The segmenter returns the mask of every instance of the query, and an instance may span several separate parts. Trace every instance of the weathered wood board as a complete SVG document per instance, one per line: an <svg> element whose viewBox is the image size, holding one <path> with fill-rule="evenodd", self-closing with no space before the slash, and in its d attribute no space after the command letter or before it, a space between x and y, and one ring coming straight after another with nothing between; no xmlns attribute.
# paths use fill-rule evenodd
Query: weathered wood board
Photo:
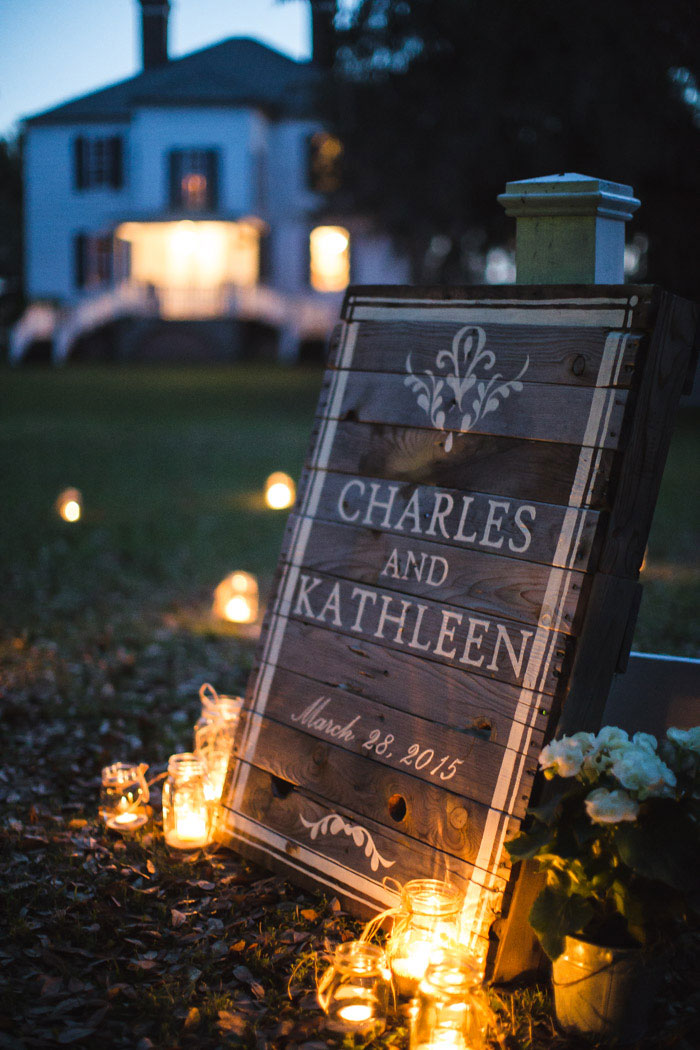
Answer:
<svg viewBox="0 0 700 1050"><path fill-rule="evenodd" d="M465 887L465 932L474 950L495 955L497 920L513 884L504 844L517 830L530 800L539 750L563 716L568 727L591 728L600 716L635 606L637 578L670 434L671 420L688 367L697 320L696 308L646 286L486 288L433 292L395 288L350 288L334 341L297 502L289 521L225 792L225 842L299 880L324 887L364 915L396 900L384 877L448 876Z"/></svg>

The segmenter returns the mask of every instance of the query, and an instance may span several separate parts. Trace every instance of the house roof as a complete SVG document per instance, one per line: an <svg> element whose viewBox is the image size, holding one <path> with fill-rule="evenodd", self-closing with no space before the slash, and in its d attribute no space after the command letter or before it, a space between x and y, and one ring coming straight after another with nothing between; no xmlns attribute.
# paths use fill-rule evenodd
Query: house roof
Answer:
<svg viewBox="0 0 700 1050"><path fill-rule="evenodd" d="M85 121L128 120L134 108L141 105L184 106L222 106L255 105L280 115L297 116L313 113L313 87L317 83L318 71L309 63L299 62L253 39L236 37L170 61L161 66L143 71L131 78L72 100L25 119L28 125L74 123Z"/></svg>

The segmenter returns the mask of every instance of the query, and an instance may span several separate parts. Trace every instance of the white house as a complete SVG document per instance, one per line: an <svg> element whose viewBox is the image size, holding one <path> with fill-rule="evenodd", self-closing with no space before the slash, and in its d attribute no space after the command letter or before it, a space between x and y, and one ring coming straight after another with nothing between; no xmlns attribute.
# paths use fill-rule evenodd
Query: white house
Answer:
<svg viewBox="0 0 700 1050"><path fill-rule="evenodd" d="M276 331L279 357L295 359L301 340L323 338L336 318L346 284L404 282L409 274L406 262L394 255L386 238L371 231L361 219L339 219L327 211L325 193L336 185L342 148L315 115L315 90L319 75L318 64L298 62L253 39L231 38L173 61L167 55L168 0L141 0L143 70L138 75L34 116L24 121L26 291L31 305L12 333L11 358L20 361L37 339L52 341L53 360L65 361L85 335L120 318L139 319L129 345L148 354L149 342L167 357L168 334L177 346L174 321L207 322L218 335L219 357L235 356L242 321L257 321Z"/></svg>

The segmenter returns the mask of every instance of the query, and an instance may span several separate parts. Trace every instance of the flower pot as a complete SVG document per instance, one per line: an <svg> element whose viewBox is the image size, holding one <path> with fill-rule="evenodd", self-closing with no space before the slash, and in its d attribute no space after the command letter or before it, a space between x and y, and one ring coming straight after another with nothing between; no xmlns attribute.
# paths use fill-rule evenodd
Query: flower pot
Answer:
<svg viewBox="0 0 700 1050"><path fill-rule="evenodd" d="M645 1035L649 1015L663 972L658 957L652 957L638 949L607 948L567 936L564 953L553 963L553 982L556 1018L564 1029L599 1036L615 1037L619 1042L633 1042Z"/></svg>

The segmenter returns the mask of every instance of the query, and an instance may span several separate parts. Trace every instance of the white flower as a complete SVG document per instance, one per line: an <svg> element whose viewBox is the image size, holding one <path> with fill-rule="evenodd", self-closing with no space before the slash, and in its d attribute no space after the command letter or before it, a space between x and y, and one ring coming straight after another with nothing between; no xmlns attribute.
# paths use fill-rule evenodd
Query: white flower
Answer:
<svg viewBox="0 0 700 1050"><path fill-rule="evenodd" d="M632 739L632 743L637 747L647 750L651 753L655 754L657 749L657 739L653 735L641 732L636 732Z"/></svg>
<svg viewBox="0 0 700 1050"><path fill-rule="evenodd" d="M635 792L640 799L655 796L667 797L671 795L676 784L676 777L670 768L655 754L642 747L633 747L629 748L616 758L611 768L612 775L627 789Z"/></svg>
<svg viewBox="0 0 700 1050"><path fill-rule="evenodd" d="M587 732L578 732L567 738L572 741L576 741L580 746L584 755L584 756L593 750L596 744L596 739L594 734Z"/></svg>
<svg viewBox="0 0 700 1050"><path fill-rule="evenodd" d="M577 775L581 768L583 760L583 752L580 742L572 738L565 737L553 741L542 750L539 757L539 763L548 778L558 775L565 777L572 777Z"/></svg>
<svg viewBox="0 0 700 1050"><path fill-rule="evenodd" d="M595 739L595 744L597 748L614 748L629 744L629 737L627 732L617 727L606 726L599 731Z"/></svg>
<svg viewBox="0 0 700 1050"><path fill-rule="evenodd" d="M680 747L693 751L700 754L700 725L695 727L685 730L674 727L669 728L667 732L667 738Z"/></svg>
<svg viewBox="0 0 700 1050"><path fill-rule="evenodd" d="M608 791L602 787L591 792L585 800L586 812L593 823L602 824L609 824L627 821L635 821L639 811L638 803L625 791L619 790Z"/></svg>

